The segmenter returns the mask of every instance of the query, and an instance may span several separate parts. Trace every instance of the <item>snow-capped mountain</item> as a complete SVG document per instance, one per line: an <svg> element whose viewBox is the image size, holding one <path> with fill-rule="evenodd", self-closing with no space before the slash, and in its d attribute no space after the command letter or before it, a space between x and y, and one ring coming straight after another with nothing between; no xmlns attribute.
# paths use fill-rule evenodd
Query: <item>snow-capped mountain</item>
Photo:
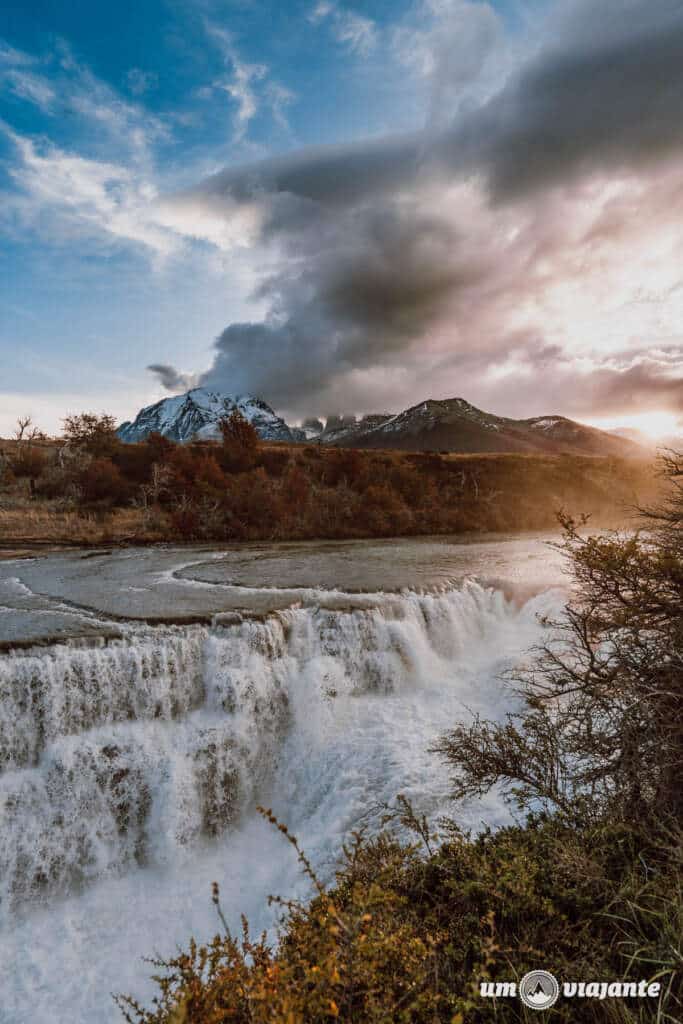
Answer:
<svg viewBox="0 0 683 1024"><path fill-rule="evenodd" d="M519 420L502 417L482 411L461 398L425 401L397 414L374 414L358 419L350 415L329 417L324 427L321 421L310 419L301 427L291 427L262 400L250 395L238 396L223 395L205 388L196 388L183 395L170 397L141 410L134 421L122 424L117 433L124 442L137 442L156 432L181 443L193 439L212 440L220 437L219 421L236 409L253 424L262 439L295 443L315 441L323 445L348 447L429 451L480 452L535 452L625 456L643 455L645 449L633 441L559 416L548 416Z"/></svg>
<svg viewBox="0 0 683 1024"><path fill-rule="evenodd" d="M118 436L125 442L132 443L142 441L152 432L157 432L174 441L185 442L193 439L212 440L220 437L219 421L237 409L255 427L260 437L265 440L289 441L298 440L296 434L264 401L251 395L235 396L225 395L200 387L181 395L169 397L141 410L133 422L125 422L118 428Z"/></svg>

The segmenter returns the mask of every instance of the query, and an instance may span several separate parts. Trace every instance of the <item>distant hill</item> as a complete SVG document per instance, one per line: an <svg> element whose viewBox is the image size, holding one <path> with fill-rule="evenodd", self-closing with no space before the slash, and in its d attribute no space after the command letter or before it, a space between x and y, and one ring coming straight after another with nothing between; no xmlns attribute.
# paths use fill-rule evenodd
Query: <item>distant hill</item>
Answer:
<svg viewBox="0 0 683 1024"><path fill-rule="evenodd" d="M597 455L632 456L643 455L648 449L630 438L607 432L556 415L517 420L484 412L462 398L427 400L397 414L383 413L368 415L359 420L352 416L330 416L325 424L315 419L306 420L302 428L289 426L265 401L252 395L234 396L223 394L197 387L183 395L169 397L140 411L134 421L122 424L117 433L124 442L139 442L155 431L177 442L220 438L219 421L236 409L252 423L263 440L293 442L315 441L330 446L423 451L449 451L467 453L505 452L567 453Z"/></svg>
<svg viewBox="0 0 683 1024"><path fill-rule="evenodd" d="M546 416L520 420L501 417L482 411L461 398L440 401L428 400L391 417L380 416L380 422L372 422L373 417L368 417L352 426L335 430L328 441L325 430L320 436L321 441L346 446L366 448L391 448L407 450L474 452L536 452L628 456L642 455L645 451L634 442L560 416Z"/></svg>

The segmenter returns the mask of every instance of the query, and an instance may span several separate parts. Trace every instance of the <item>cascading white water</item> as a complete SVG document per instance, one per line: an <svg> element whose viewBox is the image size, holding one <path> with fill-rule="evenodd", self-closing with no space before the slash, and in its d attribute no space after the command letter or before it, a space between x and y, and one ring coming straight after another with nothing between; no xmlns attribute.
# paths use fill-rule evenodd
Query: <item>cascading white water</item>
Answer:
<svg viewBox="0 0 683 1024"><path fill-rule="evenodd" d="M128 627L123 638L96 645L65 644L8 655L0 660L0 893L3 933L0 942L0 1024L75 1024L118 1020L108 992L130 988L144 994L146 969L137 958L185 941L193 930L206 936L215 930L207 886L214 877L221 882L230 914L246 910L259 926L268 923L264 898L270 890L289 894L298 882L287 851L253 813L258 800L269 803L294 829L321 870L331 870L342 836L372 805L406 792L427 813L445 810L448 778L428 746L441 733L476 710L497 714L504 705L498 671L528 648L540 631L537 613L557 604L557 595L544 594L518 608L496 591L473 584L428 594L378 595L372 607L343 611L297 606L264 618L211 627ZM475 810L473 821L501 813L493 803Z"/></svg>

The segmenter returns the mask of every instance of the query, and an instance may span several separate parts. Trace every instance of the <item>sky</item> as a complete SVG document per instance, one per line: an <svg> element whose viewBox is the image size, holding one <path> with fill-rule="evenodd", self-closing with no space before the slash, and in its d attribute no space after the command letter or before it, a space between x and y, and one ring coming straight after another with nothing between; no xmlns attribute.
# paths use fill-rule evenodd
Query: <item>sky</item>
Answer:
<svg viewBox="0 0 683 1024"><path fill-rule="evenodd" d="M655 435L675 429L683 414L683 12L680 0L357 0L151 0L105 4L82 0L5 1L0 11L0 435L9 435L19 414L54 434L67 414L91 409L129 420L142 405L199 384L230 394L256 393L293 422L310 415L398 410L425 399L461 396L490 412L520 417L560 413L601 426L637 426Z"/></svg>

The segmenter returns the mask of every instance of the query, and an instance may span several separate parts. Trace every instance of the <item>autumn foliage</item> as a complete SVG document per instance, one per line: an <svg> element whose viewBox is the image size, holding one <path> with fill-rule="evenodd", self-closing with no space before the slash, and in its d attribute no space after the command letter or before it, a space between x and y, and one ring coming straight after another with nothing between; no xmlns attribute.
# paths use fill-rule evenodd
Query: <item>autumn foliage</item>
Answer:
<svg viewBox="0 0 683 1024"><path fill-rule="evenodd" d="M67 513L102 518L124 510L134 539L195 541L288 540L355 538L554 528L558 509L591 513L599 523L623 518L624 508L651 497L654 491L652 466L644 461L572 456L518 455L469 455L361 450L261 442L253 426L236 411L221 422L221 440L177 444L154 432L143 443L125 444L117 440L112 417L87 413L66 418L64 439L51 442L16 441L1 469L6 486L29 479L31 501L48 502Z"/></svg>

